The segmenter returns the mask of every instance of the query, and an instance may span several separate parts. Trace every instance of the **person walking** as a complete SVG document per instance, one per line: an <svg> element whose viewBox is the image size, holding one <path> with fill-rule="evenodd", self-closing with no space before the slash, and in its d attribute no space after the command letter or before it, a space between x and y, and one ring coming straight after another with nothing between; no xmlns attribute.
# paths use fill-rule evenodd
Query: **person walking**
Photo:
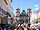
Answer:
<svg viewBox="0 0 40 30"><path fill-rule="evenodd" d="M33 30L34 30L34 22L33 20L31 26L30 24L30 29Z"/></svg>
<svg viewBox="0 0 40 30"><path fill-rule="evenodd" d="M28 23L25 23L25 27L27 30L27 27Z"/></svg>
<svg viewBox="0 0 40 30"><path fill-rule="evenodd" d="M34 26L35 30L39 29L38 28L38 21L35 21L35 25Z"/></svg>
<svg viewBox="0 0 40 30"><path fill-rule="evenodd" d="M4 30L7 30L7 26L8 25L4 24Z"/></svg>
<svg viewBox="0 0 40 30"><path fill-rule="evenodd" d="M40 23L38 23L38 30L40 30Z"/></svg>
<svg viewBox="0 0 40 30"><path fill-rule="evenodd" d="M2 30L1 24L0 26L0 30Z"/></svg>
<svg viewBox="0 0 40 30"><path fill-rule="evenodd" d="M5 24L1 23L2 30L4 29L3 26Z"/></svg>

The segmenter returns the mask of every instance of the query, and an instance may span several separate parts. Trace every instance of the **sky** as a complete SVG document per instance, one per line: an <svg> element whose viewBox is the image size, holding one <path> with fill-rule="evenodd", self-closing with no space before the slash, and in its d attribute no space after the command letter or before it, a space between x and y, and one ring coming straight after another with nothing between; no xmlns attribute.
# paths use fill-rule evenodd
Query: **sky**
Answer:
<svg viewBox="0 0 40 30"><path fill-rule="evenodd" d="M16 9L19 5L20 11L21 13L24 9L27 13L28 6L29 8L29 5L32 10L32 12L37 11L39 8L40 10L40 0L12 0L11 7L13 7L13 12L16 13Z"/></svg>

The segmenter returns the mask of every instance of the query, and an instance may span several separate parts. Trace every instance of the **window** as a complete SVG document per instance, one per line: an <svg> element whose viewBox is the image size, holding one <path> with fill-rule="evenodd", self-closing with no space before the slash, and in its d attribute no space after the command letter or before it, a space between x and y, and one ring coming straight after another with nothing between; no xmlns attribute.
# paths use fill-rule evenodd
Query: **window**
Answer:
<svg viewBox="0 0 40 30"><path fill-rule="evenodd" d="M9 4L5 1L7 0L4 0L7 5Z"/></svg>

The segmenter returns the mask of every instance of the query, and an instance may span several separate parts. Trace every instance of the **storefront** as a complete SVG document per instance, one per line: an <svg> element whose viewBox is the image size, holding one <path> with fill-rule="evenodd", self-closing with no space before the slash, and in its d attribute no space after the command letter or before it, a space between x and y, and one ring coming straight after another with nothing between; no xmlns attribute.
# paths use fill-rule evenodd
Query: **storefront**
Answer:
<svg viewBox="0 0 40 30"><path fill-rule="evenodd" d="M5 17L2 17L1 23L6 24L7 24L7 22L8 16L3 16Z"/></svg>
<svg viewBox="0 0 40 30"><path fill-rule="evenodd" d="M1 23L6 24L7 20L7 12L5 11L0 7L0 25Z"/></svg>
<svg viewBox="0 0 40 30"><path fill-rule="evenodd" d="M11 24L11 17L8 16L8 22L7 20L8 24Z"/></svg>

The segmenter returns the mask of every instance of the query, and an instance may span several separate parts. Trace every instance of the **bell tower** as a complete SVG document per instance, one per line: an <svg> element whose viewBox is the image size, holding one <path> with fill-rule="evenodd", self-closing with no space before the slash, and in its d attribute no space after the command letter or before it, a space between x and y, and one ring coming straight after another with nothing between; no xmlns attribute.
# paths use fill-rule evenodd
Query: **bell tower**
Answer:
<svg viewBox="0 0 40 30"><path fill-rule="evenodd" d="M19 5L16 9L16 20L19 20L20 12L20 10Z"/></svg>
<svg viewBox="0 0 40 30"><path fill-rule="evenodd" d="M31 14L31 10L30 5L27 10L28 18L28 22L30 28L30 22Z"/></svg>

